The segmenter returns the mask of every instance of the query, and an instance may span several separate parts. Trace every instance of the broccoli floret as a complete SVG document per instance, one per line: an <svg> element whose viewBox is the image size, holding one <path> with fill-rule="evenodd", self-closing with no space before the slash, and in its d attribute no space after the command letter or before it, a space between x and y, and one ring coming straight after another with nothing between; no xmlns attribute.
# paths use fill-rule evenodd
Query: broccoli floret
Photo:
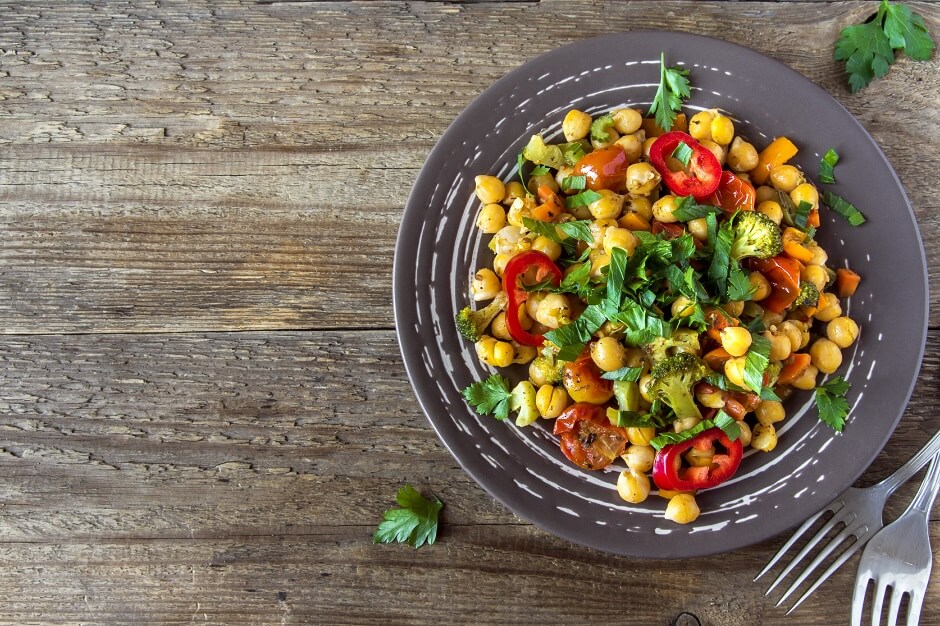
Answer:
<svg viewBox="0 0 940 626"><path fill-rule="evenodd" d="M492 321L506 306L508 302L508 296L502 290L488 305L481 309L474 311L468 306L459 311L455 317L455 321L458 332L467 340L473 342L478 342L488 326Z"/></svg>
<svg viewBox="0 0 940 626"><path fill-rule="evenodd" d="M700 352L699 334L692 329L682 328L675 331L670 338L661 337L657 337L643 346L644 351L653 363L657 363L676 353L685 352L696 354Z"/></svg>
<svg viewBox="0 0 940 626"><path fill-rule="evenodd" d="M765 215L756 211L743 211L737 215L733 227L734 238L731 249L731 257L737 261L747 257L767 258L772 257L780 253L782 249L782 242L780 229L775 222Z"/></svg>
<svg viewBox="0 0 940 626"><path fill-rule="evenodd" d="M805 281L800 281L800 292L793 305L798 307L807 306L811 307L817 305L819 298L819 292L817 287L813 283Z"/></svg>
<svg viewBox="0 0 940 626"><path fill-rule="evenodd" d="M685 352L681 352L654 365L651 371L652 383L650 389L651 394L671 407L676 415L677 419L696 417L701 419L701 414L694 400L692 389L693 385L706 376L710 371L706 364L695 355Z"/></svg>
<svg viewBox="0 0 940 626"><path fill-rule="evenodd" d="M529 368L531 378L535 380L544 380L546 384L556 384L562 381L565 361L561 361L557 359L557 349L547 341L545 347L541 350L541 354L532 361Z"/></svg>

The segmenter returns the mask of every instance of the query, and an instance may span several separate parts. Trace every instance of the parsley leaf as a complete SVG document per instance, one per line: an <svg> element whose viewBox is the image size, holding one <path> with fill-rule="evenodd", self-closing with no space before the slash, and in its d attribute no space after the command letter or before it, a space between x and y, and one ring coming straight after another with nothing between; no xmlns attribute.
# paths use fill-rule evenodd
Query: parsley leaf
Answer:
<svg viewBox="0 0 940 626"><path fill-rule="evenodd" d="M387 510L373 537L373 543L407 543L417 548L425 544L431 545L436 541L439 513L444 505L436 496L433 501L424 497L413 487L407 484L397 492L396 499L401 508Z"/></svg>
<svg viewBox="0 0 940 626"><path fill-rule="evenodd" d="M583 190L586 186L586 176L565 176L561 182L561 189L566 192Z"/></svg>
<svg viewBox="0 0 940 626"><path fill-rule="evenodd" d="M750 300L756 291L756 286L751 284L748 274L738 267L731 267L728 277L727 286L727 297L729 301L743 301Z"/></svg>
<svg viewBox="0 0 940 626"><path fill-rule="evenodd" d="M690 161L693 154L693 151L691 147L683 141L680 141L672 153L670 157L677 159L684 167L688 167Z"/></svg>
<svg viewBox="0 0 940 626"><path fill-rule="evenodd" d="M839 162L839 155L833 148L829 148L828 150L822 158L819 165L819 173L818 177L821 182L829 184L832 184L836 182L834 175L834 166Z"/></svg>
<svg viewBox="0 0 940 626"><path fill-rule="evenodd" d="M538 165L531 171L530 176L541 176L550 172L550 169L546 166L542 165Z"/></svg>
<svg viewBox="0 0 940 626"><path fill-rule="evenodd" d="M736 441L741 435L741 430L736 420L725 412L722 408L716 414L713 419L714 424L724 432L730 441Z"/></svg>
<svg viewBox="0 0 940 626"><path fill-rule="evenodd" d="M630 428L653 427L658 426L649 413L643 413L636 411L624 411L612 408L607 409L607 416L612 425L623 428Z"/></svg>
<svg viewBox="0 0 940 626"><path fill-rule="evenodd" d="M799 204L795 209L793 216L794 225L798 228L805 231L807 227L808 218L812 210L812 204L802 199Z"/></svg>
<svg viewBox="0 0 940 626"><path fill-rule="evenodd" d="M593 243L593 237L590 231L590 220L577 220L568 222L558 223L544 222L523 216L523 225L529 230L545 237L557 243L562 243L564 239L559 234L559 232L570 238L584 241L588 243Z"/></svg>
<svg viewBox="0 0 940 626"><path fill-rule="evenodd" d="M603 196L597 192L592 190L587 190L572 196L565 198L565 202L566 208L570 209L588 205L602 198Z"/></svg>
<svg viewBox="0 0 940 626"><path fill-rule="evenodd" d="M839 433L843 430L849 410L849 405L845 396L851 385L840 376L838 376L815 389L815 401L819 414L819 419Z"/></svg>
<svg viewBox="0 0 940 626"><path fill-rule="evenodd" d="M720 293L725 293L727 289L727 282L731 261L731 252L734 236L731 220L727 220L718 227L715 240L712 242L713 246L713 254L712 261L708 270L708 275L716 284Z"/></svg>
<svg viewBox="0 0 940 626"><path fill-rule="evenodd" d="M861 213L857 207L831 191L824 190L822 201L834 211L846 219L851 226L858 226L866 221L866 217Z"/></svg>
<svg viewBox="0 0 940 626"><path fill-rule="evenodd" d="M935 46L921 17L902 4L882 0L877 13L871 21L846 27L842 30L834 48L834 60L845 61L850 89L854 94L868 85L874 78L884 76L895 60L895 50L902 51L915 60L926 60L930 58Z"/></svg>
<svg viewBox="0 0 940 626"><path fill-rule="evenodd" d="M611 249L609 265L607 267L607 283L606 302L607 310L614 314L619 311L622 298L622 291L624 282L626 265L628 256L625 249L619 247L615 247Z"/></svg>
<svg viewBox="0 0 940 626"><path fill-rule="evenodd" d="M616 381L628 381L637 382L639 379L643 371L643 367L631 367L627 366L622 368L601 374L601 379Z"/></svg>
<svg viewBox="0 0 940 626"><path fill-rule="evenodd" d="M771 346L771 341L762 335L753 335L751 344L746 354L745 361L745 365L743 375L744 381L749 389L754 392L760 394L763 386L763 377L769 363L769 357Z"/></svg>
<svg viewBox="0 0 940 626"><path fill-rule="evenodd" d="M558 360L571 361L575 359L597 330L608 320L604 314L602 305L592 304L587 306L578 318L573 322L550 331L544 334L545 339L552 342L559 347Z"/></svg>
<svg viewBox="0 0 940 626"><path fill-rule="evenodd" d="M660 82L652 103L648 111L649 116L655 116L656 124L665 131L671 130L678 112L680 112L683 101L691 96L690 85L686 77L690 71L680 68L666 68L664 51L661 55L660 72Z"/></svg>
<svg viewBox="0 0 940 626"><path fill-rule="evenodd" d="M509 403L510 398L509 383L508 379L498 374L494 374L485 380L474 383L462 390L462 394L467 402L481 415L492 414L497 420L503 420L508 417L510 408Z"/></svg>
<svg viewBox="0 0 940 626"><path fill-rule="evenodd" d="M691 196L683 196L676 199L673 215L678 221L685 222L695 219L706 217L710 214L717 214L722 210L718 207L700 204Z"/></svg>

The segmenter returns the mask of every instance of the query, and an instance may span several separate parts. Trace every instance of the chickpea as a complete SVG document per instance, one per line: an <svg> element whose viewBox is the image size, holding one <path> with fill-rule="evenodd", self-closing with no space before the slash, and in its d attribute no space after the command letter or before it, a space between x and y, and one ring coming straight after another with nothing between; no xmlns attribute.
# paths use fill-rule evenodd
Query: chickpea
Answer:
<svg viewBox="0 0 940 626"><path fill-rule="evenodd" d="M561 256L562 248L559 243L548 238L540 235L532 242L532 249L541 252L547 256L553 261L557 260Z"/></svg>
<svg viewBox="0 0 940 626"><path fill-rule="evenodd" d="M821 322L828 322L833 320L842 315L842 308L838 298L835 294L826 292L820 294L819 301L817 305L817 311L813 316Z"/></svg>
<svg viewBox="0 0 940 626"><path fill-rule="evenodd" d="M703 406L707 408L714 408L719 409L724 407L726 396L725 392L719 389L715 389L712 391L697 391L695 395L697 401Z"/></svg>
<svg viewBox="0 0 940 626"><path fill-rule="evenodd" d="M490 325L490 332L493 337L505 341L511 341L512 337L508 330L508 326L506 322L506 313L502 310L493 320Z"/></svg>
<svg viewBox="0 0 940 626"><path fill-rule="evenodd" d="M762 400L755 411L755 416L758 422L763 425L773 424L782 421L785 417L785 410L782 403L778 401Z"/></svg>
<svg viewBox="0 0 940 626"><path fill-rule="evenodd" d="M503 182L498 177L487 175L475 176L475 192L479 200L485 204L499 203L504 199L506 190Z"/></svg>
<svg viewBox="0 0 940 626"><path fill-rule="evenodd" d="M802 173L796 166L785 164L773 168L770 172L770 182L775 189L788 193L792 191L799 185L806 181Z"/></svg>
<svg viewBox="0 0 940 626"><path fill-rule="evenodd" d="M620 341L612 337L607 336L600 339L590 344L590 354L593 361L601 370L609 372L625 367L627 358L626 349Z"/></svg>
<svg viewBox="0 0 940 626"><path fill-rule="evenodd" d="M754 427L752 438L750 444L752 448L763 451L768 452L772 451L777 445L777 436L775 427L771 424L759 424Z"/></svg>
<svg viewBox="0 0 940 626"><path fill-rule="evenodd" d="M720 331L720 342L722 347L733 357L740 357L746 354L752 342L752 338L750 333L747 328L739 326L727 326Z"/></svg>
<svg viewBox="0 0 940 626"><path fill-rule="evenodd" d="M747 388L744 378L745 363L746 357L740 356L728 359L724 365L724 374L732 384L742 388Z"/></svg>
<svg viewBox="0 0 940 626"><path fill-rule="evenodd" d="M625 429L626 431L627 437L630 444L640 446L648 446L650 442L656 435L656 429L652 427L629 427Z"/></svg>
<svg viewBox="0 0 940 626"><path fill-rule="evenodd" d="M810 364L802 375L792 381L791 386L797 389L804 390L813 390L816 386L816 379L819 372L816 366Z"/></svg>
<svg viewBox="0 0 940 626"><path fill-rule="evenodd" d="M771 285L768 279L762 274L756 271L752 271L748 276L749 282L754 292L751 299L755 301L763 300L769 296L771 292Z"/></svg>
<svg viewBox="0 0 940 626"><path fill-rule="evenodd" d="M672 302L671 309L672 316L678 318L687 317L693 314L695 310L695 302L684 295L680 295Z"/></svg>
<svg viewBox="0 0 940 626"><path fill-rule="evenodd" d="M643 144L642 155L648 159L649 159L650 155L650 151L652 144L656 142L657 137L649 137L644 140Z"/></svg>
<svg viewBox="0 0 940 626"><path fill-rule="evenodd" d="M510 205L517 199L523 198L527 195L525 189L520 181L514 180L505 184L505 196L502 202L505 205Z"/></svg>
<svg viewBox="0 0 940 626"><path fill-rule="evenodd" d="M848 348L854 343L859 334L859 328L856 322L852 318L841 316L830 321L827 326L826 330L827 338L841 348Z"/></svg>
<svg viewBox="0 0 940 626"><path fill-rule="evenodd" d="M769 359L772 361L782 361L789 357L792 351L792 345L790 339L784 334L765 331L764 336L770 341L771 349L770 347Z"/></svg>
<svg viewBox="0 0 940 626"><path fill-rule="evenodd" d="M801 183L794 188L790 193L790 197L794 205L798 207L803 202L809 203L813 209L818 208L819 204L819 194L817 189L811 183Z"/></svg>
<svg viewBox="0 0 940 626"><path fill-rule="evenodd" d="M673 430L678 433L692 428L701 422L701 418L694 416L677 419L673 422Z"/></svg>
<svg viewBox="0 0 940 626"><path fill-rule="evenodd" d="M676 207L676 195L666 194L652 204L652 212L654 217L659 221L665 223L676 223L678 220L673 213Z"/></svg>
<svg viewBox="0 0 940 626"><path fill-rule="evenodd" d="M592 260L590 276L595 278L599 278L603 276L603 268L609 266L610 262L610 256L605 253L598 255L594 258Z"/></svg>
<svg viewBox="0 0 940 626"><path fill-rule="evenodd" d="M504 253L494 255L493 268L494 272L499 276L502 276L504 274L506 266L511 259L513 255Z"/></svg>
<svg viewBox="0 0 940 626"><path fill-rule="evenodd" d="M478 358L483 362L490 365L498 367L506 367L511 364L515 355L513 345L509 342L500 341L489 335L484 335L479 341L475 343L475 348Z"/></svg>
<svg viewBox="0 0 940 626"><path fill-rule="evenodd" d="M841 366L843 358L841 350L837 344L830 340L825 338L820 338L814 342L810 348L810 353L812 360L812 364L821 372L825 374L832 374Z"/></svg>
<svg viewBox="0 0 940 626"><path fill-rule="evenodd" d="M620 473L617 483L617 491L619 496L625 501L631 503L641 503L647 499L651 490L649 478L642 472L633 469L629 469Z"/></svg>
<svg viewBox="0 0 940 626"><path fill-rule="evenodd" d="M654 399L651 393L651 388L653 381L649 373L646 373L640 376L639 382L640 393L641 397L647 402L652 403ZM632 440L631 443L641 443ZM627 429L628 437L630 429ZM642 443L649 443L647 440Z"/></svg>
<svg viewBox="0 0 940 626"><path fill-rule="evenodd" d="M638 241L635 235L630 230L618 227L610 227L605 233L603 245L603 249L608 255L612 255L613 248L622 248L627 254L627 256L631 255L638 245Z"/></svg>
<svg viewBox="0 0 940 626"><path fill-rule="evenodd" d="M661 177L654 167L648 163L644 162L630 164L627 169L626 174L626 185L628 190L631 194L642 195L649 195L656 187L660 183Z"/></svg>
<svg viewBox="0 0 940 626"><path fill-rule="evenodd" d="M705 148L712 152L720 164L724 165L727 153L726 148L710 140L704 140L699 143Z"/></svg>
<svg viewBox="0 0 940 626"><path fill-rule="evenodd" d="M536 406L541 417L548 419L556 418L566 409L570 402L570 399L567 392L563 386L555 386L548 384L542 384L539 388L536 394Z"/></svg>
<svg viewBox="0 0 940 626"><path fill-rule="evenodd" d="M787 337L790 343L790 351L795 352L799 350L803 347L803 336L802 331L793 320L787 320L778 326L778 333Z"/></svg>
<svg viewBox="0 0 940 626"><path fill-rule="evenodd" d="M506 212L500 204L489 204L483 205L478 216L476 223L483 233L492 234L497 232L506 225Z"/></svg>
<svg viewBox="0 0 940 626"><path fill-rule="evenodd" d="M806 246L813 255L813 257L809 264L815 265L824 266L828 260L828 255L824 249L817 244L811 243Z"/></svg>
<svg viewBox="0 0 940 626"><path fill-rule="evenodd" d="M763 202L770 200L777 200L778 196L777 192L773 187L766 185L762 185L757 187L755 191L756 193L755 203L758 205Z"/></svg>
<svg viewBox="0 0 940 626"><path fill-rule="evenodd" d="M549 328L557 328L563 325L570 323L572 312L571 305L567 297L563 294L553 293L549 293L539 302L537 310L534 316L535 321L539 322Z"/></svg>
<svg viewBox="0 0 940 626"><path fill-rule="evenodd" d="M686 224L688 230L695 239L701 241L707 241L708 237L708 233L707 218L697 218L688 221Z"/></svg>
<svg viewBox="0 0 940 626"><path fill-rule="evenodd" d="M721 114L715 114L710 125L711 136L711 140L721 146L726 146L731 143L734 136L734 125L731 119Z"/></svg>
<svg viewBox="0 0 940 626"><path fill-rule="evenodd" d="M730 146L727 160L730 168L737 173L744 173L753 169L757 166L759 158L756 148L750 143L744 140L740 137L735 137Z"/></svg>
<svg viewBox="0 0 940 626"><path fill-rule="evenodd" d="M651 221L653 216L652 209L652 202L648 197L631 194L626 197L624 207L625 211L633 212L643 219L647 222Z"/></svg>
<svg viewBox="0 0 940 626"><path fill-rule="evenodd" d="M730 301L722 305L722 309L730 315L734 317L740 317L743 312L745 304L744 301L737 300L739 301Z"/></svg>
<svg viewBox="0 0 940 626"><path fill-rule="evenodd" d="M629 468L641 472L647 472L651 471L654 463L655 455L654 449L648 445L630 445L621 457Z"/></svg>
<svg viewBox="0 0 940 626"><path fill-rule="evenodd" d="M643 117L639 110L630 108L625 109L619 109L613 112L612 116L614 124L614 128L622 135L628 135L636 132L641 128Z"/></svg>
<svg viewBox="0 0 940 626"><path fill-rule="evenodd" d="M632 163L638 161L642 155L643 151L643 141L635 134L625 134L618 139L614 144L618 146L623 150L627 157L628 162Z"/></svg>
<svg viewBox="0 0 940 626"><path fill-rule="evenodd" d="M676 523L685 524L695 521L700 516L700 509L695 500L693 494L684 493L680 493L669 499L664 516L665 518Z"/></svg>
<svg viewBox="0 0 940 626"><path fill-rule="evenodd" d="M751 429L749 425L746 421L738 421L737 423L739 430L739 440L743 447L747 447L752 440L752 433Z"/></svg>
<svg viewBox="0 0 940 626"><path fill-rule="evenodd" d="M621 213L623 208L625 197L607 189L603 189L598 192L602 197L589 204L589 209L594 218L598 220L605 219L616 219Z"/></svg>
<svg viewBox="0 0 940 626"><path fill-rule="evenodd" d="M538 352L534 346L523 345L514 341L510 341L515 351L515 355L512 362L515 364L526 364L530 362L537 356Z"/></svg>
<svg viewBox="0 0 940 626"><path fill-rule="evenodd" d="M585 138L590 132L592 120L591 115L576 109L572 109L566 115L562 123L562 130L567 142L576 141Z"/></svg>
<svg viewBox="0 0 940 626"><path fill-rule="evenodd" d="M769 218L778 225L782 222L783 216L783 211L781 205L775 200L765 200L757 205L756 210Z"/></svg>
<svg viewBox="0 0 940 626"><path fill-rule="evenodd" d="M711 129L711 125L714 118L714 112L706 110L695 113L691 118L688 125L689 134L695 139L699 141L708 140L712 140Z"/></svg>
<svg viewBox="0 0 940 626"><path fill-rule="evenodd" d="M560 189L559 185L552 174L548 173L538 174L529 177L527 184L528 189L535 193L541 186L546 186L556 193L558 193Z"/></svg>
<svg viewBox="0 0 940 626"><path fill-rule="evenodd" d="M500 279L493 271L488 268L482 268L475 274L471 283L471 290L474 301L483 301L493 299L502 289L502 285Z"/></svg>
<svg viewBox="0 0 940 626"><path fill-rule="evenodd" d="M701 450L697 448L693 448L688 451L684 457L689 464L694 467L706 467L711 465L715 453L714 449Z"/></svg>
<svg viewBox="0 0 940 626"><path fill-rule="evenodd" d="M806 281L812 283L821 294L828 282L829 277L828 273L824 267L820 265L806 265L801 272L801 278Z"/></svg>

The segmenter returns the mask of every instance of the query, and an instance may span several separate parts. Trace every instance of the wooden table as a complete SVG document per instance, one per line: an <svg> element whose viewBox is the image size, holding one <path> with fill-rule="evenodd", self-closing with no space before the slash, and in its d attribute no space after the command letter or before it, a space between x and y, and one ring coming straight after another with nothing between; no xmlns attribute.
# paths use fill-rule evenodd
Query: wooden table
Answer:
<svg viewBox="0 0 940 626"><path fill-rule="evenodd" d="M60 2L0 4L0 504L0 619L1 623L252 624L359 623L439 623L832 624L847 619L855 567L845 567L790 619L761 594L765 586L750 582L784 537L726 555L679 562L617 558L559 540L511 514L467 477L431 431L406 378L393 327L390 275L397 228L409 189L433 144L468 102L496 79L542 52L586 37L634 29L664 28L713 35L766 52L818 82L855 115L881 145L907 188L925 238L934 303L940 293L940 181L940 61L916 63L904 58L860 95L850 95L830 51L840 29L872 13L875 2L583 2L552 0L493 3L419 2ZM940 314L935 305L919 386L898 430L862 482L870 483L893 470L937 429ZM439 543L422 549L371 545L371 533L406 481L445 501ZM922 624L940 624L940 577L934 577ZM940 41L940 3L911 2ZM895 516L914 490L910 485L888 509ZM940 547L940 524L934 516L934 547Z"/></svg>

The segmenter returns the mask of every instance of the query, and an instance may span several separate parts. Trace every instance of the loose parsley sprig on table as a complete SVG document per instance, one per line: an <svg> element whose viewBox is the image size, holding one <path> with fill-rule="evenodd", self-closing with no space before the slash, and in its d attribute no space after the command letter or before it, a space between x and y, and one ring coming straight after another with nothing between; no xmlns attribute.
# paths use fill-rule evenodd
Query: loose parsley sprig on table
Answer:
<svg viewBox="0 0 940 626"><path fill-rule="evenodd" d="M407 543L417 549L426 543L430 545L435 542L437 535L439 513L444 505L437 497L431 500L422 496L414 487L407 484L397 492L396 499L401 508L387 510L373 537L373 543Z"/></svg>
<svg viewBox="0 0 940 626"><path fill-rule="evenodd" d="M845 61L850 89L854 94L868 85L874 78L884 76L895 60L895 51L902 52L916 61L928 60L932 55L935 45L928 32L922 17L903 4L883 0L872 20L844 28L835 44L834 60Z"/></svg>
<svg viewBox="0 0 940 626"><path fill-rule="evenodd" d="M648 111L648 116L655 116L656 124L665 131L671 130L677 115L681 110L682 102L691 96L690 84L687 77L689 70L680 68L666 68L664 51L661 55L660 72L660 82L652 103Z"/></svg>

